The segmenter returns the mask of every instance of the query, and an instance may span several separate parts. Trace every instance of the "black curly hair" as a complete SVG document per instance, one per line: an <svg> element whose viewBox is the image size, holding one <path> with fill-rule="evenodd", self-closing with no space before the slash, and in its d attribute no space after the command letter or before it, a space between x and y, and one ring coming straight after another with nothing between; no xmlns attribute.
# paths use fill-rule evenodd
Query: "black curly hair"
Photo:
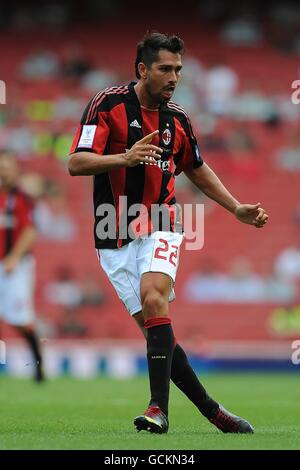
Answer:
<svg viewBox="0 0 300 470"><path fill-rule="evenodd" d="M161 33L154 31L148 31L141 42L138 43L137 48L137 53L136 57L135 66L136 77L140 80L140 75L138 69L138 65L141 61L143 63L148 67L150 67L152 63L158 59L159 50L163 49L167 50L173 53L183 54L184 48L184 41L175 35L170 35Z"/></svg>

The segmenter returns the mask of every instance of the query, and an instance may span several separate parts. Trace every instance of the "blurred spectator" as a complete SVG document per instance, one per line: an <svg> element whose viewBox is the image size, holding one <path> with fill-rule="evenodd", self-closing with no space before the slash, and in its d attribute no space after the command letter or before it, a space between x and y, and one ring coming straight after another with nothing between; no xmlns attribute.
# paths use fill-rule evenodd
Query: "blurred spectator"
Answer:
<svg viewBox="0 0 300 470"><path fill-rule="evenodd" d="M62 66L62 73L63 77L68 78L80 79L91 69L91 65L87 59L83 49L81 45L76 43L69 45L65 48Z"/></svg>
<svg viewBox="0 0 300 470"><path fill-rule="evenodd" d="M84 107L84 101L78 97L76 92L69 91L63 95L59 96L55 101L54 106L54 118L59 121L67 119L74 121L79 117L77 116L83 113Z"/></svg>
<svg viewBox="0 0 300 470"><path fill-rule="evenodd" d="M184 290L184 295L189 302L199 302L203 303L208 302L220 302L226 297L227 281L226 275L218 272L214 263L212 260L207 260L201 263L202 265L198 272L192 274L185 283Z"/></svg>
<svg viewBox="0 0 300 470"><path fill-rule="evenodd" d="M64 121L58 119L46 124L46 123L36 121L29 124L33 135L33 139L32 143L33 147L33 153L29 154L27 157L32 159L38 157L49 156L54 157L65 162L65 158L70 148L72 141L72 134L68 131L74 127L70 123L70 122L66 117ZM44 174L48 174L46 170Z"/></svg>
<svg viewBox="0 0 300 470"><path fill-rule="evenodd" d="M287 247L280 252L277 257L275 261L275 271L277 275L281 278L286 279L291 281L294 280L300 280L300 242L299 240L298 245L292 246Z"/></svg>
<svg viewBox="0 0 300 470"><path fill-rule="evenodd" d="M229 154L229 160L227 163L229 173L238 179L242 178L243 179L251 180L257 179L260 175L260 166L255 157L255 143L246 127L239 125L232 129L227 137L227 146Z"/></svg>
<svg viewBox="0 0 300 470"><path fill-rule="evenodd" d="M59 59L55 53L51 51L42 48L38 48L33 52L25 59L21 65L20 70L23 77L29 80L38 80L48 78L52 78L58 76L60 69Z"/></svg>
<svg viewBox="0 0 300 470"><path fill-rule="evenodd" d="M283 278L278 275L273 266L271 272L266 278L265 281L265 291L264 296L266 301L277 302L286 304L290 304L297 300L297 289L295 284L289 280Z"/></svg>
<svg viewBox="0 0 300 470"><path fill-rule="evenodd" d="M78 282L74 280L71 269L67 267L61 267L57 269L55 276L55 280L51 282L45 286L45 295L47 302L55 304L61 306L68 310L74 310L80 306L81 300L81 295L80 286Z"/></svg>
<svg viewBox="0 0 300 470"><path fill-rule="evenodd" d="M225 115L230 113L232 99L238 88L239 80L235 71L230 67L224 64L223 61L218 59L211 62L208 70L205 75L205 85L204 85L206 105L206 109L213 114L220 115Z"/></svg>
<svg viewBox="0 0 300 470"><path fill-rule="evenodd" d="M189 55L185 55L184 60L184 73L181 79L186 83L194 87L197 92L202 92L203 82L205 78L205 69L203 65L199 60L199 59L193 56Z"/></svg>
<svg viewBox="0 0 300 470"><path fill-rule="evenodd" d="M276 153L276 162L279 167L287 171L291 171L291 172L300 170L300 128L298 128L291 138L287 145L278 149Z"/></svg>
<svg viewBox="0 0 300 470"><path fill-rule="evenodd" d="M34 136L32 132L28 126L24 125L23 126L12 128L7 128L3 136L3 141L0 136L1 146L2 146L10 150L17 155L18 159L26 159L30 156L32 156L33 146L33 140Z"/></svg>
<svg viewBox="0 0 300 470"><path fill-rule="evenodd" d="M201 138L202 144L202 149L209 152L222 152L222 154L227 151L227 144L226 140L223 136L219 135L216 133L209 133L205 135Z"/></svg>
<svg viewBox="0 0 300 470"><path fill-rule="evenodd" d="M237 94L233 99L231 110L232 116L237 119L252 120L256 120L266 122L268 122L278 116L275 106L270 97L264 94L259 85L256 81L248 82L248 83L243 92Z"/></svg>
<svg viewBox="0 0 300 470"><path fill-rule="evenodd" d="M35 213L37 225L39 232L44 238L61 242L67 242L75 238L77 230L75 223L69 212L62 190L58 185L50 181L46 181L44 197L38 202Z"/></svg>
<svg viewBox="0 0 300 470"><path fill-rule="evenodd" d="M102 304L104 300L104 294L99 284L97 277L92 273L86 273L84 279L80 282L81 296L81 305L98 306Z"/></svg>
<svg viewBox="0 0 300 470"><path fill-rule="evenodd" d="M183 74L176 90L174 98L176 102L178 102L185 108L189 110L189 113L195 113L199 111L202 107L203 93L204 92L203 88L205 81L205 72L204 68L197 58L190 56L184 57L184 74Z"/></svg>
<svg viewBox="0 0 300 470"><path fill-rule="evenodd" d="M57 270L55 280L46 285L44 292L47 302L60 306L62 310L59 323L58 332L60 335L73 336L84 336L87 332L87 327L78 320L78 310L82 300L82 297L79 283L73 277L71 269L66 267L62 267Z"/></svg>
<svg viewBox="0 0 300 470"><path fill-rule="evenodd" d="M191 113L196 112L199 108L199 100L198 96L194 87L193 87L183 79L178 86L175 93L174 98L176 102L180 102L182 107L189 110Z"/></svg>
<svg viewBox="0 0 300 470"><path fill-rule="evenodd" d="M100 68L89 70L85 75L82 80L82 87L86 90L91 93L95 93L106 88L106 87L114 85L119 85L118 80L118 76L110 70L98 67Z"/></svg>
<svg viewBox="0 0 300 470"><path fill-rule="evenodd" d="M244 14L230 20L224 25L221 31L220 35L223 40L233 46L239 47L244 46L253 46L257 45L261 41L263 37L263 33L260 24L254 16L250 14Z"/></svg>
<svg viewBox="0 0 300 470"><path fill-rule="evenodd" d="M53 120L54 116L54 103L52 100L40 99L35 99L27 102L24 106L24 114L27 119L34 121L49 121Z"/></svg>
<svg viewBox="0 0 300 470"><path fill-rule="evenodd" d="M77 228L75 223L69 212L62 190L57 183L43 178L37 174L32 173L21 176L21 185L27 194L34 198L35 202L35 221L40 235L45 239L60 242L67 242L74 239L77 232Z"/></svg>
<svg viewBox="0 0 300 470"><path fill-rule="evenodd" d="M227 138L227 144L229 152L238 152L249 151L253 152L255 149L255 144L253 139L247 128L241 125L236 125L230 132Z"/></svg>
<svg viewBox="0 0 300 470"><path fill-rule="evenodd" d="M42 344L43 343L49 339L57 337L57 329L53 322L53 321L50 317L46 318L41 314L40 313L36 324L37 332L38 334L41 339Z"/></svg>
<svg viewBox="0 0 300 470"><path fill-rule="evenodd" d="M300 118L300 107L295 105L292 101L290 97L290 90L283 85L279 79L275 79L270 82L269 87L269 94L270 98L274 105L277 114L280 120L284 122L299 122Z"/></svg>
<svg viewBox="0 0 300 470"><path fill-rule="evenodd" d="M199 272L191 275L184 287L184 293L186 300L190 302L209 303L248 303L271 302L280 302L289 303L294 301L296 297L296 289L292 284L280 278L274 273L267 277L263 277L253 272L250 261L246 258L238 258L233 261L229 273L222 273L217 271L214 265L211 261L205 263Z"/></svg>
<svg viewBox="0 0 300 470"><path fill-rule="evenodd" d="M79 307L90 306L97 307L102 304L104 300L104 296L96 276L92 273L87 273L82 281L75 280L71 268L63 266L57 269L54 280L46 285L44 291L45 298L49 303L61 307L59 326L59 334L66 336L85 336L88 330L86 324L79 319L79 314L84 312Z"/></svg>
<svg viewBox="0 0 300 470"><path fill-rule="evenodd" d="M56 304L72 310L84 305L98 306L104 302L104 294L100 286L96 276L92 273L86 273L85 277L80 281L75 281L70 268L61 267L56 270L56 277L55 281L47 285L45 289L45 294L48 302Z"/></svg>
<svg viewBox="0 0 300 470"><path fill-rule="evenodd" d="M88 329L87 325L83 323L78 319L78 315L76 311L65 310L62 315L61 321L59 323L58 332L60 336L83 337L88 334Z"/></svg>
<svg viewBox="0 0 300 470"><path fill-rule="evenodd" d="M278 335L289 336L299 336L300 330L300 305L290 305L292 306L277 308L272 314L269 320L270 327L272 331Z"/></svg>
<svg viewBox="0 0 300 470"><path fill-rule="evenodd" d="M250 260L246 258L238 258L233 261L228 278L228 285L226 293L226 300L230 302L255 302L264 301L264 282L263 278L254 272Z"/></svg>
<svg viewBox="0 0 300 470"><path fill-rule="evenodd" d="M20 186L22 190L32 198L35 202L35 203L43 196L45 189L45 183L44 179L40 174L32 172L33 173L27 173L20 175Z"/></svg>

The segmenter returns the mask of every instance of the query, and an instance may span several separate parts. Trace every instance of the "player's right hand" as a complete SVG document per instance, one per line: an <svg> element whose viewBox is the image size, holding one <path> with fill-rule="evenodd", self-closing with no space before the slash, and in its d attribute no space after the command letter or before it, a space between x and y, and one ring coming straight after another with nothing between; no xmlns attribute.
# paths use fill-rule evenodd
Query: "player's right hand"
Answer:
<svg viewBox="0 0 300 470"><path fill-rule="evenodd" d="M235 210L235 215L237 219L244 223L248 224L253 225L257 228L261 228L265 225L268 220L269 216L261 206L260 203L254 204L256 205L250 204L240 204Z"/></svg>
<svg viewBox="0 0 300 470"><path fill-rule="evenodd" d="M160 131L157 130L147 135L140 140L135 143L132 147L124 156L125 162L125 166L132 167L137 165L142 162L147 163L153 163L153 157L155 160L159 160L163 151L161 148L150 143L153 139Z"/></svg>

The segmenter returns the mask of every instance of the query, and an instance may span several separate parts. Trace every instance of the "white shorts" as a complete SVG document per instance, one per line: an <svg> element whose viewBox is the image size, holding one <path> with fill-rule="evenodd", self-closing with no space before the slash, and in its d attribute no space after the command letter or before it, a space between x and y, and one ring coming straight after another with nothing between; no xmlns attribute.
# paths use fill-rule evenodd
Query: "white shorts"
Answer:
<svg viewBox="0 0 300 470"><path fill-rule="evenodd" d="M10 274L6 274L4 271L3 263L0 262L0 320L4 320L6 323L17 326L24 326L32 323L34 319L33 296L35 273L35 261L31 256L27 256L22 259L15 269Z"/></svg>
<svg viewBox="0 0 300 470"><path fill-rule="evenodd" d="M180 246L183 239L183 234L168 232L158 231L149 235L147 238L143 237L136 239L119 249L96 249L100 264L105 272L121 300L130 314L134 315L142 310L140 291L140 283L142 275L147 272L161 272L169 275L172 281L172 287L169 298L169 302L175 299L174 285L179 261Z"/></svg>

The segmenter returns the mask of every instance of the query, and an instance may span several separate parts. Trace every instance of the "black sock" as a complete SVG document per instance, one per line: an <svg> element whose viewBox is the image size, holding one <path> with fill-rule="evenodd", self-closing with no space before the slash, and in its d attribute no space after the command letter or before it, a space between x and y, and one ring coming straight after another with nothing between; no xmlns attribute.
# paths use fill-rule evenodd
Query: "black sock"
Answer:
<svg viewBox="0 0 300 470"><path fill-rule="evenodd" d="M189 363L185 352L177 343L174 351L171 372L171 379L178 388L192 401L202 414L208 418L212 417L219 405L211 398L209 396L197 377Z"/></svg>
<svg viewBox="0 0 300 470"><path fill-rule="evenodd" d="M148 327L147 344L147 354L150 384L151 396L150 405L158 405L165 414L168 415L168 409L169 393L171 369L172 359L174 347L174 336L171 324L163 324L153 325L153 321L152 326Z"/></svg>
<svg viewBox="0 0 300 470"><path fill-rule="evenodd" d="M42 357L40 348L39 341L35 332L29 331L23 331L22 333L24 337L29 345L33 355L37 369L41 369L42 363Z"/></svg>

